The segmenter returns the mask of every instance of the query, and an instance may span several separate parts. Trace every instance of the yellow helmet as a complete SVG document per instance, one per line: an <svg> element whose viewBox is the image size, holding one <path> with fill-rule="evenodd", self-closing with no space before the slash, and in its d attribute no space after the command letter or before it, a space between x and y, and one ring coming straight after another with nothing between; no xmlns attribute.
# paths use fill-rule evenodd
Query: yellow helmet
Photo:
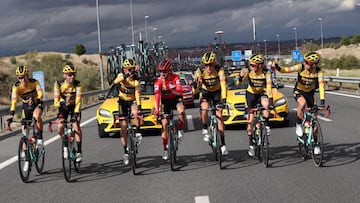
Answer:
<svg viewBox="0 0 360 203"><path fill-rule="evenodd" d="M16 70L16 76L23 76L27 74L28 74L28 70L26 66L21 65L17 67Z"/></svg>
<svg viewBox="0 0 360 203"><path fill-rule="evenodd" d="M320 55L316 52L311 51L306 53L305 52L304 59L304 60L315 64L319 63L320 59Z"/></svg>
<svg viewBox="0 0 360 203"><path fill-rule="evenodd" d="M203 55L202 60L202 62L205 64L216 63L216 54L213 52L207 52Z"/></svg>
<svg viewBox="0 0 360 203"><path fill-rule="evenodd" d="M76 73L76 69L73 65L69 64L70 65L65 65L63 69L63 73Z"/></svg>
<svg viewBox="0 0 360 203"><path fill-rule="evenodd" d="M259 64L263 64L264 62L264 56L261 54L256 54L252 55L249 59L249 61L255 63Z"/></svg>
<svg viewBox="0 0 360 203"><path fill-rule="evenodd" d="M124 68L135 68L136 64L135 60L131 59L125 59L123 65Z"/></svg>

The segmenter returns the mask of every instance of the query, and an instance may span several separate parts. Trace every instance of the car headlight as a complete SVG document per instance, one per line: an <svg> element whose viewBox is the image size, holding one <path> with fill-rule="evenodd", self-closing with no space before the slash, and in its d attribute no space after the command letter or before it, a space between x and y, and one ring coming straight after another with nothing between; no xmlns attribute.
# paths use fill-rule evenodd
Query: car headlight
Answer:
<svg viewBox="0 0 360 203"><path fill-rule="evenodd" d="M286 103L286 99L287 98L283 97L279 99L274 103L274 105L275 107L280 106Z"/></svg>
<svg viewBox="0 0 360 203"><path fill-rule="evenodd" d="M110 111L104 109L100 109L99 111L99 115L104 117L111 118L112 116L110 112Z"/></svg>

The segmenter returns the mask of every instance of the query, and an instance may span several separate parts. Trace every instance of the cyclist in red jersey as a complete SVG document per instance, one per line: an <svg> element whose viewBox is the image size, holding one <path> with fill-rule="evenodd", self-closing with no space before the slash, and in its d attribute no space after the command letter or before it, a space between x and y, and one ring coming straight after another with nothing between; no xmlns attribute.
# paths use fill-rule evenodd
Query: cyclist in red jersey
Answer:
<svg viewBox="0 0 360 203"><path fill-rule="evenodd" d="M159 117L160 113L170 114L171 110L176 108L178 115L178 134L179 140L182 140L184 133L183 129L184 123L185 108L182 102L182 86L180 82L180 77L172 72L171 69L172 64L169 60L165 60L160 62L158 66L158 70L160 74L160 77L156 79L154 83L155 105L155 116ZM166 119L162 119L162 130L161 132L164 152L163 153L162 159L167 160L168 158L168 152L167 148L168 138L168 134L167 127L168 123Z"/></svg>

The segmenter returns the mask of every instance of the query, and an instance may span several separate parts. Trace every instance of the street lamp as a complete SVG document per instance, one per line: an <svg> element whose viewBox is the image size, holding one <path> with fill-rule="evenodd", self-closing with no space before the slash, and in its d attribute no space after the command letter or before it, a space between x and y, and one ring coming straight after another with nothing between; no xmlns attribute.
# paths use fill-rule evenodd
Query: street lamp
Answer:
<svg viewBox="0 0 360 203"><path fill-rule="evenodd" d="M162 37L162 36L158 36L158 41L160 44Z"/></svg>
<svg viewBox="0 0 360 203"><path fill-rule="evenodd" d="M100 24L99 9L99 5L98 0L96 0L97 17L97 24L98 40L98 49L100 57L100 72L101 82L101 86L102 90L104 90L104 86L103 69L102 57L101 40Z"/></svg>
<svg viewBox="0 0 360 203"><path fill-rule="evenodd" d="M278 56L280 59L280 35L278 34L276 34L278 43Z"/></svg>
<svg viewBox="0 0 360 203"><path fill-rule="evenodd" d="M264 41L265 53L265 59L267 59L267 45L266 40L262 40Z"/></svg>
<svg viewBox="0 0 360 203"><path fill-rule="evenodd" d="M156 36L155 31L158 29L155 27L153 27L153 33L154 43L155 45Z"/></svg>
<svg viewBox="0 0 360 203"><path fill-rule="evenodd" d="M325 48L323 46L323 32L322 23L322 19L320 16L318 19L320 22L320 29L321 33L320 31L321 39L321 49Z"/></svg>
<svg viewBox="0 0 360 203"><path fill-rule="evenodd" d="M295 46L296 50L298 50L297 41L297 29L298 28L294 27L293 28L295 35Z"/></svg>
<svg viewBox="0 0 360 203"><path fill-rule="evenodd" d="M132 0L130 0L130 5L131 19L131 23L132 37L132 44L134 44L134 34L133 19L133 13L132 4Z"/></svg>
<svg viewBox="0 0 360 203"><path fill-rule="evenodd" d="M150 17L146 15L145 17L144 15L145 23L145 42L149 41L148 40L147 35L147 19Z"/></svg>

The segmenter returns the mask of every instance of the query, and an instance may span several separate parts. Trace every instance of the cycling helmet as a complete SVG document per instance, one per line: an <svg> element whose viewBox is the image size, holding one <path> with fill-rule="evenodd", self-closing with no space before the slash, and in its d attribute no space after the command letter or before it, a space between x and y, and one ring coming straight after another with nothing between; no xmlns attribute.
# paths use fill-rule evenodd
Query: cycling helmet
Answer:
<svg viewBox="0 0 360 203"><path fill-rule="evenodd" d="M171 62L168 60L165 60L161 61L158 65L158 70L160 71L164 70L165 71L170 70L171 66Z"/></svg>
<svg viewBox="0 0 360 203"><path fill-rule="evenodd" d="M259 64L263 64L264 62L264 56L261 54L256 54L252 55L249 59L249 61L255 63Z"/></svg>
<svg viewBox="0 0 360 203"><path fill-rule="evenodd" d="M125 59L123 63L123 67L126 68L135 68L136 64L135 60L131 59Z"/></svg>
<svg viewBox="0 0 360 203"><path fill-rule="evenodd" d="M304 58L304 60L315 64L319 63L320 59L320 55L316 52L310 51L312 52L309 52L305 53Z"/></svg>
<svg viewBox="0 0 360 203"><path fill-rule="evenodd" d="M213 52L207 52L203 55L202 60L202 62L205 64L216 63L216 54Z"/></svg>
<svg viewBox="0 0 360 203"><path fill-rule="evenodd" d="M21 65L17 67L16 70L16 76L23 76L27 74L28 74L28 70L26 66Z"/></svg>
<svg viewBox="0 0 360 203"><path fill-rule="evenodd" d="M70 65L65 65L63 69L63 73L76 73L76 69L73 65L69 64Z"/></svg>

